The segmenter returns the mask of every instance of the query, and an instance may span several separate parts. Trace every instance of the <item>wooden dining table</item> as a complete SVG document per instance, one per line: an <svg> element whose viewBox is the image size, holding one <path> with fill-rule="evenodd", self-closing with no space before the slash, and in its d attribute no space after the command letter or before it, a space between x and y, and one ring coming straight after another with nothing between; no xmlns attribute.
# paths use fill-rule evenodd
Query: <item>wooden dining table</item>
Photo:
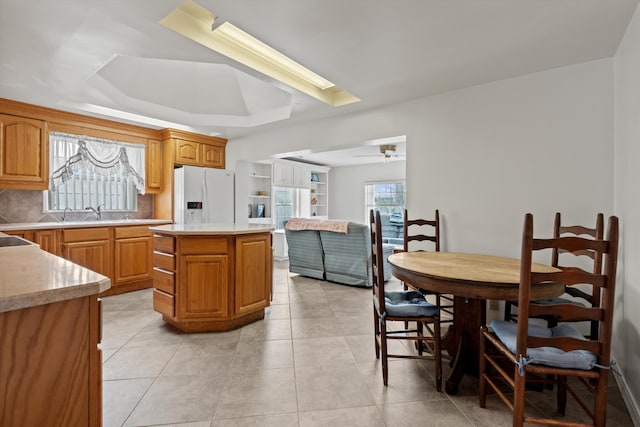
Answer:
<svg viewBox="0 0 640 427"><path fill-rule="evenodd" d="M520 272L520 261L517 259L478 254L443 252L403 252L391 255L388 259L395 277L414 287L443 294L450 294L454 296L454 308L453 323L443 337L441 346L453 359L453 366L444 388L448 394L456 394L464 373L477 375L479 366L480 327L486 324L486 300L517 300ZM547 299L559 296L564 292L564 284L551 283L532 286L531 299ZM558 270L548 265L533 263L533 272L550 272Z"/></svg>

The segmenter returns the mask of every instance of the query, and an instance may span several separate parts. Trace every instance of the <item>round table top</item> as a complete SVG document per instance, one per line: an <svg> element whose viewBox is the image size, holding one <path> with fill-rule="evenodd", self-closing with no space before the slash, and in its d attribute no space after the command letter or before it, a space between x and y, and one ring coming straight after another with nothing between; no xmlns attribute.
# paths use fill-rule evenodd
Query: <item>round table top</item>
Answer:
<svg viewBox="0 0 640 427"><path fill-rule="evenodd" d="M517 300L520 271L520 260L511 258L477 254L444 252L409 252L393 254L387 259L392 266L392 271L395 276L417 287L439 292L472 298ZM552 283L532 287L531 295L532 299L544 299L551 298L561 295L564 290L564 285ZM534 263L531 268L536 272L553 272L558 270L550 265Z"/></svg>

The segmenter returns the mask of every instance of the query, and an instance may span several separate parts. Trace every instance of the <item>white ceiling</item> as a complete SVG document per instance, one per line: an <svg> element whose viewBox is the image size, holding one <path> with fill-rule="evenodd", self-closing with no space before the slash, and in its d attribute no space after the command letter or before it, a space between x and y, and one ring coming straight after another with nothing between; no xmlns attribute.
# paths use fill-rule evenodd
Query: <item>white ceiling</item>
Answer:
<svg viewBox="0 0 640 427"><path fill-rule="evenodd" d="M0 0L0 97L76 112L150 126L143 116L163 120L154 127L181 126L206 134L218 134L230 139L276 127L362 110L538 71L613 56L637 4L638 0L323 0L199 0L198 3L306 66L362 100L336 109L232 61L160 25L158 21L181 4L182 0L118 0L98 1L76 0ZM106 96L90 83L96 79L96 73L117 55L154 59L229 65L292 94L290 117L267 124L252 120L222 122L218 120L189 122L177 112L170 120L149 102L132 112L130 106ZM210 103L237 108L238 102L228 90ZM187 110L189 98L173 91L176 104L163 109ZM114 116L118 110L137 113L138 118L122 119ZM168 98L149 93L144 99ZM198 93L198 86L183 91L190 94ZM168 93L175 85L169 80L166 85ZM202 111L202 99L198 99L198 111ZM148 90L163 90L150 84Z"/></svg>

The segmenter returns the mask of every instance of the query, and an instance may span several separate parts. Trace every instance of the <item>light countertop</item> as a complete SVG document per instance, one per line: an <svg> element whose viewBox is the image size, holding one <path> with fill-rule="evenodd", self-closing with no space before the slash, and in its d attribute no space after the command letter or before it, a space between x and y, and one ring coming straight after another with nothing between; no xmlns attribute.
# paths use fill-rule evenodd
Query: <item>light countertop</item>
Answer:
<svg viewBox="0 0 640 427"><path fill-rule="evenodd" d="M64 259L48 253L40 249L38 245L33 244L28 246L0 247L0 312L6 312L100 293L110 288L110 279Z"/></svg>
<svg viewBox="0 0 640 427"><path fill-rule="evenodd" d="M101 227L114 226L152 225L158 225L171 223L171 220L153 219L124 219L122 220L107 220L85 221L46 222L26 223L14 223L0 224L0 231L25 230L39 230L50 229L73 228Z"/></svg>
<svg viewBox="0 0 640 427"><path fill-rule="evenodd" d="M271 232L274 228L272 225L256 224L241 225L224 223L209 223L207 224L174 224L150 227L150 231L175 235L229 235L250 234Z"/></svg>

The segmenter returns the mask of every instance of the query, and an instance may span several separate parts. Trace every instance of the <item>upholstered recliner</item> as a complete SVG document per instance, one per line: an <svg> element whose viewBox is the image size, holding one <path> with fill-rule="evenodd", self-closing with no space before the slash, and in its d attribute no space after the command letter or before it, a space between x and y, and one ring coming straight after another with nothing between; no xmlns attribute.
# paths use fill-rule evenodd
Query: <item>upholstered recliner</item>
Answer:
<svg viewBox="0 0 640 427"><path fill-rule="evenodd" d="M318 279L324 279L334 282L354 286L370 287L372 283L371 274L371 255L370 234L368 225L349 222L346 234L332 231L300 230L295 231L287 229L285 223L285 235L287 240L290 272ZM384 280L389 280L391 276L391 269L386 258L393 253L394 245L383 245L385 268Z"/></svg>

